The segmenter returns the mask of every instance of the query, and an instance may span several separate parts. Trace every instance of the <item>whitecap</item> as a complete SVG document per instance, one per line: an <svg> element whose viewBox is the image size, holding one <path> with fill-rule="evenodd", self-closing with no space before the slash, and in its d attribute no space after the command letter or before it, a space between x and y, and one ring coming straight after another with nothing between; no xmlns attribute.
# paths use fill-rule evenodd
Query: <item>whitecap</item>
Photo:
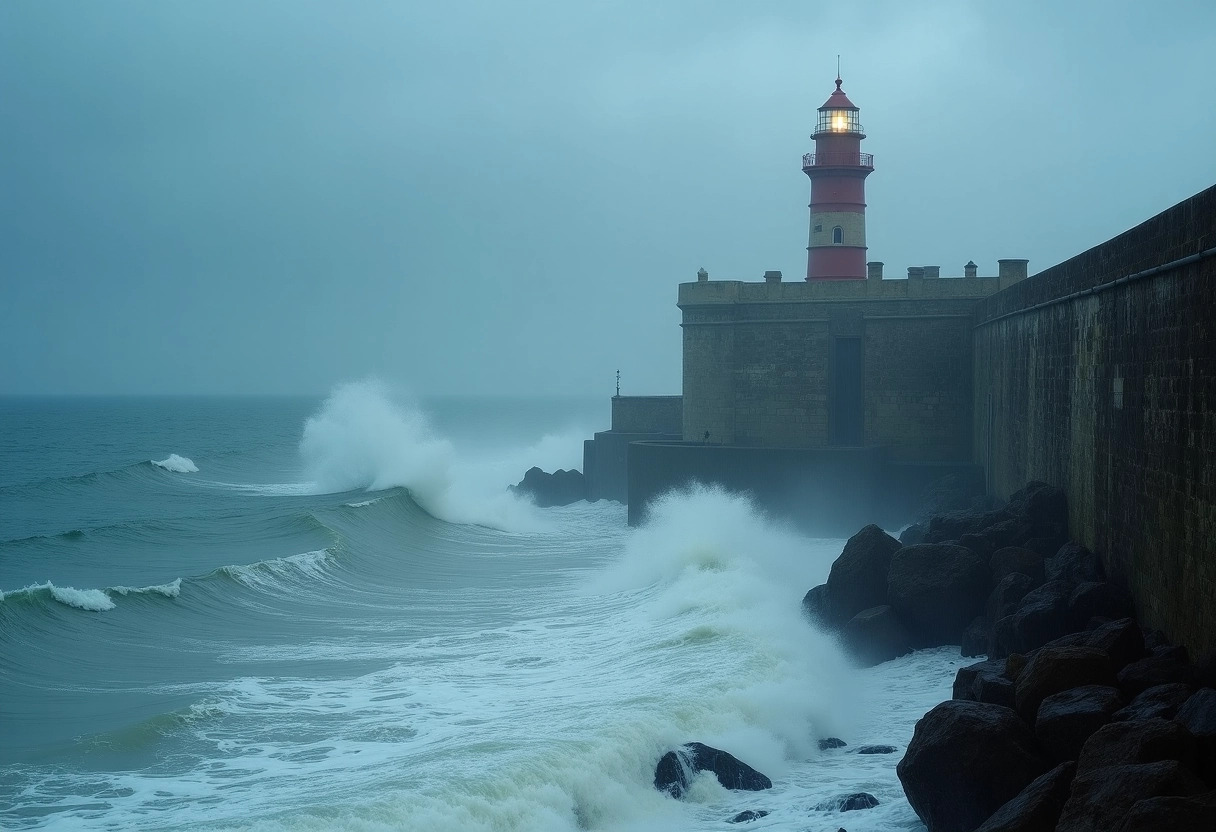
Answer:
<svg viewBox="0 0 1216 832"><path fill-rule="evenodd" d="M169 598L176 598L180 595L181 583L181 577L165 584L140 587L116 586L108 590L124 596L136 594L159 594Z"/></svg>
<svg viewBox="0 0 1216 832"><path fill-rule="evenodd" d="M88 611L106 611L112 609L116 606L103 589L87 589L81 590L71 587L56 587L48 582L45 586L50 592L53 598L63 604Z"/></svg>
<svg viewBox="0 0 1216 832"><path fill-rule="evenodd" d="M197 473L199 470L195 464L191 459L173 453L167 458L163 460L151 460L152 464L167 471L175 473Z"/></svg>

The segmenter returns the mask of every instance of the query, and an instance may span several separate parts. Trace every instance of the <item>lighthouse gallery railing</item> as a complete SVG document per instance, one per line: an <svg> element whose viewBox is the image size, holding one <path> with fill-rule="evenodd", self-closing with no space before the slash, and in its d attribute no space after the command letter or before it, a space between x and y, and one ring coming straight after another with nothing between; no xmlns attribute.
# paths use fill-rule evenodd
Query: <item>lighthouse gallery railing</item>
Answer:
<svg viewBox="0 0 1216 832"><path fill-rule="evenodd" d="M833 152L825 153L808 153L803 155L803 168L818 167L844 166L873 168L873 154L865 153Z"/></svg>

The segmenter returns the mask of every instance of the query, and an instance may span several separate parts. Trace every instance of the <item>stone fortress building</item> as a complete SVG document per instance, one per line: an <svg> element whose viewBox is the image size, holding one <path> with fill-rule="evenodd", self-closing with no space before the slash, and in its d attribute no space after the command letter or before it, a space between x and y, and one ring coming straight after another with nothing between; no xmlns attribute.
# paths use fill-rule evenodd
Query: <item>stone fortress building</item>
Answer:
<svg viewBox="0 0 1216 832"><path fill-rule="evenodd" d="M613 397L611 427L584 444L587 497L627 501L630 523L640 523L656 496L695 481L752 493L761 507L816 534L845 537L870 522L893 528L912 520L926 486L946 474L969 478L1001 500L1034 478L1061 486L1069 498L1070 535L1101 555L1107 574L1131 590L1140 620L1194 651L1216 648L1216 185L1089 250L1028 278L1026 260L1000 260L995 276L980 276L974 262L962 267L962 276L941 277L939 266L909 266L906 278L887 279L881 262L866 262L864 182L874 168L873 156L861 152L860 110L845 96L840 80L815 121L815 150L801 160L812 185L806 280L785 282L779 272L766 272L760 281L714 280L704 271L678 289L683 345L683 396Z"/></svg>

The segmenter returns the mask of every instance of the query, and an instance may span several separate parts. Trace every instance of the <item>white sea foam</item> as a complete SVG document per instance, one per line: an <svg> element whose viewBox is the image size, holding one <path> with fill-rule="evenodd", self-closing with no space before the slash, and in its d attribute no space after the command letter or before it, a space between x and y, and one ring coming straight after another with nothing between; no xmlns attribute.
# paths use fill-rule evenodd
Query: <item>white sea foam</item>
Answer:
<svg viewBox="0 0 1216 832"><path fill-rule="evenodd" d="M51 598L65 605L88 611L106 611L116 607L104 589L77 589L73 587L60 587L48 582L41 584L33 584L19 590L0 592L0 601L21 596L31 596L43 592L48 593Z"/></svg>
<svg viewBox="0 0 1216 832"><path fill-rule="evenodd" d="M163 460L151 460L153 464L167 471L175 473L197 473L199 470L195 464L191 459L173 453L167 458Z"/></svg>
<svg viewBox="0 0 1216 832"><path fill-rule="evenodd" d="M179 598L181 587L181 577L165 584L140 587L116 586L108 590L123 596L141 594L158 594L170 598Z"/></svg>
<svg viewBox="0 0 1216 832"><path fill-rule="evenodd" d="M497 459L461 460L451 442L435 434L420 408L395 402L386 386L372 379L339 386L327 399L318 413L307 420L299 448L313 492L328 493L360 489L373 491L403 486L428 513L450 522L482 525L508 531L536 531L547 526L530 502L508 493L505 487L543 457L557 457L558 445L581 447L581 439L546 437L535 447ZM562 453L563 460L573 456L568 450ZM521 459L531 459L521 467Z"/></svg>

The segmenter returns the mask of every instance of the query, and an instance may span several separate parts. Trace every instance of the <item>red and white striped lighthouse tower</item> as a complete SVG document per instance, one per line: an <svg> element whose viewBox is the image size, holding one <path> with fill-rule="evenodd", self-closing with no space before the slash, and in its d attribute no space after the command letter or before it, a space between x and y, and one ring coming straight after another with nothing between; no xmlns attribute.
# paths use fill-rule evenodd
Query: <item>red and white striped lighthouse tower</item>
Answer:
<svg viewBox="0 0 1216 832"><path fill-rule="evenodd" d="M841 90L842 81L838 76L835 90L818 112L817 126L812 137L815 141L815 152L803 155L803 172L811 179L810 226L807 280L860 280L866 278L866 253L864 180L873 170L873 155L860 152L860 144L865 135L859 120L859 110Z"/></svg>

